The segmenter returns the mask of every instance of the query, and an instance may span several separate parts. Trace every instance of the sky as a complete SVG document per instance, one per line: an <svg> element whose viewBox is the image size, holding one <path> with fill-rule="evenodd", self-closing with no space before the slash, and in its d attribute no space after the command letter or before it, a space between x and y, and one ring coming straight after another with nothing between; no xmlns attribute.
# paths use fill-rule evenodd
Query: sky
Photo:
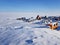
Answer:
<svg viewBox="0 0 60 45"><path fill-rule="evenodd" d="M0 0L0 15L6 15L4 14L9 15L9 14L14 15L14 14L18 15L16 14L21 15L22 13L22 15L26 14L25 15L33 14L31 15L39 15L37 14L42 15L60 15L60 0Z"/></svg>

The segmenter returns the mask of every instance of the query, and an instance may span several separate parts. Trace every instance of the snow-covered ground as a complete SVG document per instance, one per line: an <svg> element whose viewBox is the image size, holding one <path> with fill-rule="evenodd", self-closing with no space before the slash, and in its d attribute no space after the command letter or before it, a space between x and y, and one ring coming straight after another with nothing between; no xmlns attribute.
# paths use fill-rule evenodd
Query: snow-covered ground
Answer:
<svg viewBox="0 0 60 45"><path fill-rule="evenodd" d="M43 21L38 21L30 22L30 23L17 20L13 19L12 19L6 18L8 19L6 19L1 20L0 18L0 45L60 45L60 31L56 31L59 30L60 27L58 29L56 30L53 30L49 29L49 27L45 25L43 25L45 24L41 22ZM60 21L59 24L60 25Z"/></svg>

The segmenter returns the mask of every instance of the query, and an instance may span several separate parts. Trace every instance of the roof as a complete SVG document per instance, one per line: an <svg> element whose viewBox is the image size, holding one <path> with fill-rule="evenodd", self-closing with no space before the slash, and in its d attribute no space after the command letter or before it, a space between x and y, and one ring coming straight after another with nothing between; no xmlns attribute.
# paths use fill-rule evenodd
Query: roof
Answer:
<svg viewBox="0 0 60 45"><path fill-rule="evenodd" d="M53 22L52 25L56 24L58 22Z"/></svg>

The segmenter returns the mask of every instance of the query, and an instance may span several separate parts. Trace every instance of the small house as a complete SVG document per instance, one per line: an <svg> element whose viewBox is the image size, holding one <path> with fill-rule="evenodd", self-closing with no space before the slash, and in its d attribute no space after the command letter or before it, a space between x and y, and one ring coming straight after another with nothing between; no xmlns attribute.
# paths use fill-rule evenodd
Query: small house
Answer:
<svg viewBox="0 0 60 45"><path fill-rule="evenodd" d="M52 28L53 30L57 28L58 28L58 23L56 22L52 23L49 24L51 30Z"/></svg>

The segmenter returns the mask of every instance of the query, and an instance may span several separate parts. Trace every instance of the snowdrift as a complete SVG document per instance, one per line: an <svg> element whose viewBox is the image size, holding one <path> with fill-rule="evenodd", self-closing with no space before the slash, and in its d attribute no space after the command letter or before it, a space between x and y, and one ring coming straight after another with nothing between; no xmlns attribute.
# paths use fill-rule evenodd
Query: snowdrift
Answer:
<svg viewBox="0 0 60 45"><path fill-rule="evenodd" d="M12 20L7 20L3 22L2 20L0 23L0 45L60 45L60 31L54 30L49 29L49 27L43 24L42 25L42 20L40 21L35 21L30 23L16 20L14 20L10 19ZM60 26L60 21L59 24ZM39 22L40 22L40 23L39 24ZM60 29L59 28L59 30L60 30Z"/></svg>

